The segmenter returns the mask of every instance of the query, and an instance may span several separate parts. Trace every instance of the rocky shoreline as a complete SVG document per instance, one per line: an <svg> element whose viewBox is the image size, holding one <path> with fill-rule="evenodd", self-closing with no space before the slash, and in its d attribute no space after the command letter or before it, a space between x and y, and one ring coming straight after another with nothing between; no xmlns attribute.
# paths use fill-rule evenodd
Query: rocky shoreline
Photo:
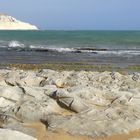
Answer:
<svg viewBox="0 0 140 140"><path fill-rule="evenodd" d="M81 71L56 71L48 69L36 70L27 70L5 69L1 69L0 74L0 140L3 136L2 140L7 140L6 136L12 136L13 134L13 139L18 139L18 137L14 137L14 133L18 133L21 138L24 134L23 139L30 140L36 140L36 130L34 129L26 127L22 124L27 123L40 122L45 125L48 130L49 131L53 132L58 130L62 130L72 135L84 135L95 138L100 137L109 136L117 134L129 133L131 131L140 130L140 113L139 109L140 101L140 73L136 72L131 74L126 74L124 75L117 72L111 72L107 71L103 72ZM4 133L7 134L4 138Z"/></svg>

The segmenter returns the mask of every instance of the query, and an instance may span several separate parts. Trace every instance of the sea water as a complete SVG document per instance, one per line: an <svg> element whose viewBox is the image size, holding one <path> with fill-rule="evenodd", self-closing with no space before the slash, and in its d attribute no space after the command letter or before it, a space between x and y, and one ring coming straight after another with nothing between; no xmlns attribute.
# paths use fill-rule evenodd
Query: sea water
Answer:
<svg viewBox="0 0 140 140"><path fill-rule="evenodd" d="M91 62L94 64L112 64L121 66L126 65L136 65L140 64L140 31L0 31L0 64L17 63L34 63L61 62L78 62L82 61L87 62Z"/></svg>

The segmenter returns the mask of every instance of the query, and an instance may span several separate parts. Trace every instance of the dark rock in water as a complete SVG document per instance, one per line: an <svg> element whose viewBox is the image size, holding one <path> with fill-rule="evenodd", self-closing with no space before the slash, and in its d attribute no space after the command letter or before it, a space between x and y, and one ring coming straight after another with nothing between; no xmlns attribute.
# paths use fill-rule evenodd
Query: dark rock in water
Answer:
<svg viewBox="0 0 140 140"><path fill-rule="evenodd" d="M33 48L35 49L29 49L29 51L40 52L49 52L49 50L47 49L39 49Z"/></svg>
<svg viewBox="0 0 140 140"><path fill-rule="evenodd" d="M71 52L74 53L83 53L79 50L75 50L77 51Z"/></svg>
<svg viewBox="0 0 140 140"><path fill-rule="evenodd" d="M107 51L108 49L99 48L101 49L96 48L79 48L76 50L80 50L83 51L81 50L94 51Z"/></svg>

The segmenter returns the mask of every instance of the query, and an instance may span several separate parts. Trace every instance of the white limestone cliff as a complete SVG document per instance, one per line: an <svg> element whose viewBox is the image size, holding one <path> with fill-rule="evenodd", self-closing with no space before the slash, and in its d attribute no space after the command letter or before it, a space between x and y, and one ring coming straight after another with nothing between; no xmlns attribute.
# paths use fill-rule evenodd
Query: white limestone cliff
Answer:
<svg viewBox="0 0 140 140"><path fill-rule="evenodd" d="M32 25L28 23L22 22L16 19L11 16L4 14L0 14L0 30L38 30L38 28L34 25Z"/></svg>

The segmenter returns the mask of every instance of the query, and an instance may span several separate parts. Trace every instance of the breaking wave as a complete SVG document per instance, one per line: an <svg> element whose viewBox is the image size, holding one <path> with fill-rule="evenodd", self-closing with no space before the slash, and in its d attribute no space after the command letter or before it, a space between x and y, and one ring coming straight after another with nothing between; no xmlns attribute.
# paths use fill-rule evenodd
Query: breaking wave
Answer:
<svg viewBox="0 0 140 140"><path fill-rule="evenodd" d="M9 42L8 41L8 45L4 45L3 43L3 46L1 41L0 44L0 48L3 49L11 50L22 51L35 51L40 52L38 51L43 52L50 52L67 53L91 53L99 55L128 55L134 56L135 55L140 55L140 49L111 49L101 48L101 49L90 47L86 48L88 47L72 47L74 48L68 47L63 47L51 45L26 45L18 41L14 40Z"/></svg>
<svg viewBox="0 0 140 140"><path fill-rule="evenodd" d="M32 45L28 47L32 50L39 51L45 51L58 52L75 52L76 50L77 49L71 48L65 48L61 47L49 46L50 47L44 46L35 46Z"/></svg>
<svg viewBox="0 0 140 140"><path fill-rule="evenodd" d="M25 48L26 46L20 42L18 41L11 41L10 43L9 41L8 47L13 48Z"/></svg>

